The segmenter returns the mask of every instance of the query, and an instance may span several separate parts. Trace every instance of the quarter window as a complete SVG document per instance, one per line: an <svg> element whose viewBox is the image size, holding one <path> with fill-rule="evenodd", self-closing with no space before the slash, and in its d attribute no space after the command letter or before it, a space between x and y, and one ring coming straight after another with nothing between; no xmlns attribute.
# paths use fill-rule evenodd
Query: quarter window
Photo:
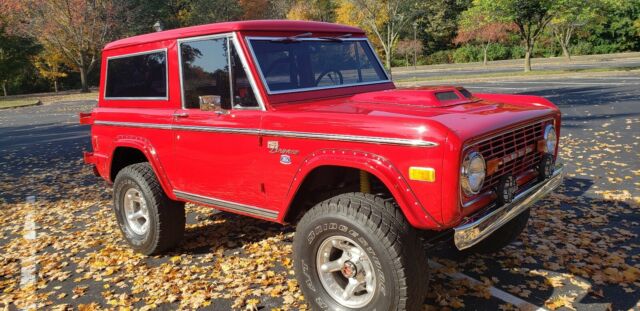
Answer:
<svg viewBox="0 0 640 311"><path fill-rule="evenodd" d="M203 98L214 99L214 103L219 101L224 109L236 108L259 107L245 71L231 39L227 38L211 38L184 42L180 44L184 108L200 108L200 103Z"/></svg>
<svg viewBox="0 0 640 311"><path fill-rule="evenodd" d="M107 59L107 73L105 91L105 98L122 99L167 99L167 92L166 51L148 53Z"/></svg>

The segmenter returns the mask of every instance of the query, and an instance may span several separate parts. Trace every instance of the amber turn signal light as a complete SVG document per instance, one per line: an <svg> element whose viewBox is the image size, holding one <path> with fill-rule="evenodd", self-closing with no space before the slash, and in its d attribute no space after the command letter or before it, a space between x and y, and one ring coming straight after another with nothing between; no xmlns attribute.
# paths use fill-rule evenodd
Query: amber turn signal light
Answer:
<svg viewBox="0 0 640 311"><path fill-rule="evenodd" d="M410 180L420 181L433 182L435 181L435 169L427 167L410 167L409 170L409 176Z"/></svg>

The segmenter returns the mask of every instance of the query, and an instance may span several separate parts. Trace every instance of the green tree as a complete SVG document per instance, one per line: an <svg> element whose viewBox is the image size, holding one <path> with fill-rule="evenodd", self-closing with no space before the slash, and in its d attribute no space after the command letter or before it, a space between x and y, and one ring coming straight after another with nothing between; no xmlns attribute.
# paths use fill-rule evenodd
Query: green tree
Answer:
<svg viewBox="0 0 640 311"><path fill-rule="evenodd" d="M635 26L636 21L640 18L640 0L602 0L603 4L601 12L605 17L599 28L593 32L595 36L594 38L594 45L611 45L615 47L617 51L640 50L640 37Z"/></svg>
<svg viewBox="0 0 640 311"><path fill-rule="evenodd" d="M8 96L7 83L13 80L30 65L30 58L38 52L39 46L31 39L13 35L7 34L4 27L0 26L0 82L4 96Z"/></svg>
<svg viewBox="0 0 640 311"><path fill-rule="evenodd" d="M181 13L180 19L183 25L196 25L213 23L218 22L231 21L240 19L243 13L242 8L238 1L228 0L192 0Z"/></svg>
<svg viewBox="0 0 640 311"><path fill-rule="evenodd" d="M550 22L551 30L555 39L559 44L565 57L571 61L570 48L571 42L577 30L596 21L599 15L601 5L599 0L556 0L554 7L554 15Z"/></svg>
<svg viewBox="0 0 640 311"><path fill-rule="evenodd" d="M418 4L421 13L416 18L418 36L422 39L425 50L431 53L452 48L454 45L454 39L457 35L459 20L461 13L467 10L471 6L472 0L431 0L427 1L423 1ZM412 37L412 33L405 36Z"/></svg>
<svg viewBox="0 0 640 311"><path fill-rule="evenodd" d="M516 23L517 28L517 32L525 48L525 52L524 71L527 72L531 71L531 56L536 42L552 18L552 9L555 1L551 0L474 0L473 5L478 7L486 16L490 16L496 21Z"/></svg>

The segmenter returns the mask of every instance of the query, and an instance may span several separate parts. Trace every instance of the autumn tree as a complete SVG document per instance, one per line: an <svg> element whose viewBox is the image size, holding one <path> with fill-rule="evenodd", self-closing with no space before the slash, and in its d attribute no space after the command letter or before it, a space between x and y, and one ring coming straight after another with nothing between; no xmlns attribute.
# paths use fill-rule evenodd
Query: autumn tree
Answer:
<svg viewBox="0 0 640 311"><path fill-rule="evenodd" d="M296 0L292 5L287 15L287 19L296 20L311 20L328 22L332 22L334 19L334 2L330 0Z"/></svg>
<svg viewBox="0 0 640 311"><path fill-rule="evenodd" d="M362 19L357 21L359 24L364 25L375 35L381 44L385 59L385 64L387 68L391 69L391 61L393 57L395 46L401 34L419 13L418 6L419 1L415 0L346 0L352 3L354 9L362 15Z"/></svg>
<svg viewBox="0 0 640 311"><path fill-rule="evenodd" d="M478 7L473 7L462 13L459 24L458 34L454 40L454 43L458 44L470 42L478 43L482 45L483 53L483 63L486 67L488 59L488 50L491 44L506 41L509 36L509 32L515 30L513 24L499 21L494 21L486 17Z"/></svg>
<svg viewBox="0 0 640 311"><path fill-rule="evenodd" d="M410 62L409 61L409 57L413 55L422 53L423 45L420 40L400 40L397 44L396 49L397 53L404 56L405 62L405 66L409 66Z"/></svg>
<svg viewBox="0 0 640 311"><path fill-rule="evenodd" d="M23 16L20 22L25 25L23 32L35 38L43 45L49 47L64 58L65 62L75 71L79 73L83 92L89 92L87 76L99 63L100 53L105 44L114 39L119 28L128 22L124 18L123 5L117 0L5 0L25 3L22 10L11 13Z"/></svg>
<svg viewBox="0 0 640 311"><path fill-rule="evenodd" d="M553 17L552 10L555 0L474 0L473 5L478 10L493 21L509 23L515 23L518 34L523 43L525 50L524 71L527 72L531 71L531 56L536 42Z"/></svg>
<svg viewBox="0 0 640 311"><path fill-rule="evenodd" d="M63 69L64 57L52 49L45 47L44 51L38 55L35 59L34 64L38 71L41 76L53 83L55 93L59 92L58 91L58 80L67 76L67 73Z"/></svg>
<svg viewBox="0 0 640 311"><path fill-rule="evenodd" d="M269 0L239 0L240 7L241 7L243 12L241 18L244 20L250 20L263 19L266 15L269 8Z"/></svg>

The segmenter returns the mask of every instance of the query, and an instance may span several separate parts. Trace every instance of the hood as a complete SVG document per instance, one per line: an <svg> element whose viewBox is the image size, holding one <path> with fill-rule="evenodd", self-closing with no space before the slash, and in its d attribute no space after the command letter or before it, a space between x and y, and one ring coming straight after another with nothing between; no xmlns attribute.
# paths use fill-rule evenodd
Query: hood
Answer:
<svg viewBox="0 0 640 311"><path fill-rule="evenodd" d="M334 120L331 124L337 125L342 120L346 124L354 125L362 122L370 125L374 122L378 124L395 125L388 127L390 132L399 130L403 127L415 129L417 124L446 127L463 141L517 124L558 114L558 109L546 99L534 96L512 95L471 94L463 88L449 87L422 87L424 88L398 89L361 93L346 97L278 105L275 110L289 113L296 112L312 117L306 120L310 122L315 119L327 126L327 120ZM411 136L410 133L391 132L392 135L403 134Z"/></svg>

